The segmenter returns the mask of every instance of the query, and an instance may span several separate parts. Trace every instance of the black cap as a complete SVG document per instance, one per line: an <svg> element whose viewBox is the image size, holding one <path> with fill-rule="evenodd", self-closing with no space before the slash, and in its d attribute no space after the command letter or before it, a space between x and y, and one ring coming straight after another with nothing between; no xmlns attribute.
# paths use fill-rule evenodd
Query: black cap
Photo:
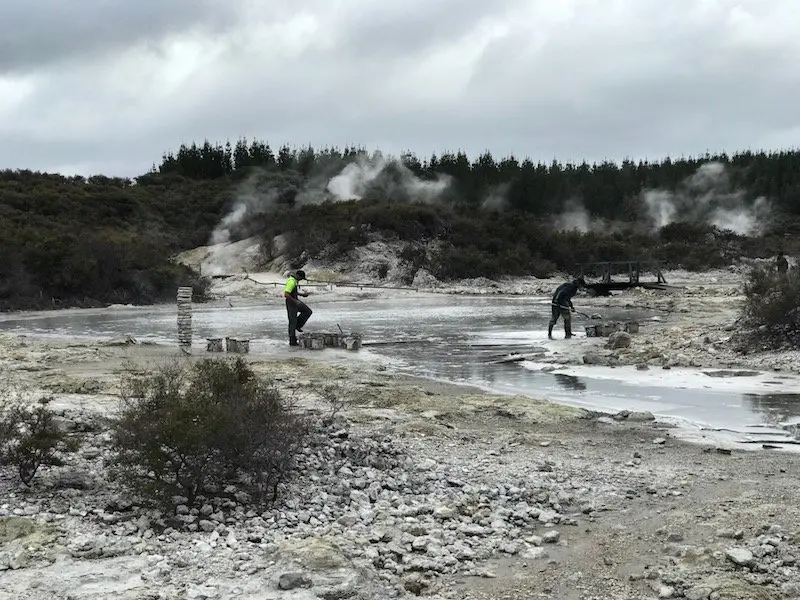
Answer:
<svg viewBox="0 0 800 600"><path fill-rule="evenodd" d="M297 270L296 273L296 279L301 280L302 280L306 279L306 273L303 271L305 270Z"/></svg>

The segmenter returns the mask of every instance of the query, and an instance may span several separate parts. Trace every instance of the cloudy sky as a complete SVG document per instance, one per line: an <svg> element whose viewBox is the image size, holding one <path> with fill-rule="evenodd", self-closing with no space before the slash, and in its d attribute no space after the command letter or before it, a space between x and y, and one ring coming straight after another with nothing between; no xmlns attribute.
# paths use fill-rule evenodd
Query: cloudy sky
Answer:
<svg viewBox="0 0 800 600"><path fill-rule="evenodd" d="M465 149L472 157L489 148L496 157L511 154L542 160L590 160L676 156L721 150L794 148L800 139L800 1L794 0L283 0L1 0L0 5L0 168L25 168L72 173L134 176L145 172L166 151L184 142L258 137L275 145L360 145L394 154L408 148L423 157L435 151Z"/></svg>

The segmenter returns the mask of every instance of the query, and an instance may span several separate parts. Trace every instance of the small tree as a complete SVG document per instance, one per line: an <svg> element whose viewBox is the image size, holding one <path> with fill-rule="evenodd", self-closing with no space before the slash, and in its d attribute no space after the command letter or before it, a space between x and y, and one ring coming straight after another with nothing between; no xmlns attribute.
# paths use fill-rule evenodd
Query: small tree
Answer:
<svg viewBox="0 0 800 600"><path fill-rule="evenodd" d="M795 268L784 274L779 274L775 270L759 266L750 271L744 286L745 302L742 312L743 320L748 330L749 343L758 343L774 347L790 344L795 345L800 344L800 272Z"/></svg>
<svg viewBox="0 0 800 600"><path fill-rule="evenodd" d="M233 361L207 359L190 366L175 364L165 365L149 376L139 377L130 373L123 377L121 414L113 428L113 446L117 462L112 474L146 499L164 503L174 496L184 496L193 504L199 495L211 496L230 483L249 492L256 502L267 502L275 499L278 486L288 475L295 454L302 445L308 426L305 418L292 411L272 384L258 377L241 357Z"/></svg>
<svg viewBox="0 0 800 600"><path fill-rule="evenodd" d="M60 453L75 451L79 442L68 437L66 433L58 427L54 419L54 413L48 406L52 398L42 398L33 406L17 403L6 409L0 418L0 464L16 467L19 478L28 487L41 466L60 466L64 464Z"/></svg>

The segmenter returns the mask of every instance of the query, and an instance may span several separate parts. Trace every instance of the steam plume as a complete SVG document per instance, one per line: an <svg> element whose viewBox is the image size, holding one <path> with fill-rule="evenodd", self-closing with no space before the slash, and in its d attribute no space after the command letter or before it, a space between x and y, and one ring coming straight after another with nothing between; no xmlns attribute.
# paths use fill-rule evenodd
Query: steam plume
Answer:
<svg viewBox="0 0 800 600"><path fill-rule="evenodd" d="M326 189L331 199L335 201L360 200L369 195L392 201L419 201L429 203L439 200L452 181L449 176L440 175L433 181L419 179L404 163L394 158L384 158L382 154L377 153L371 157L361 157L355 162L348 164L342 171L327 182Z"/></svg>
<svg viewBox="0 0 800 600"><path fill-rule="evenodd" d="M506 183L491 187L481 204L482 209L487 210L501 212L508 206L507 194L511 184Z"/></svg>
<svg viewBox="0 0 800 600"><path fill-rule="evenodd" d="M311 177L300 190L291 177L280 178L262 171L256 171L237 188L234 205L212 233L210 241L212 245L230 243L234 237L241 238L248 220L254 216L271 212L279 202L288 202L291 197L296 205L319 204L326 201L360 200L369 196L396 202L435 202L440 200L451 184L450 176L440 175L433 181L419 179L403 162L395 158L386 158L379 152L370 157L364 156L346 166L332 178L319 174Z"/></svg>
<svg viewBox="0 0 800 600"><path fill-rule="evenodd" d="M771 208L770 203L763 197L756 198L752 203L748 203L745 191L733 188L726 165L718 162L709 162L700 166L695 173L688 177L675 192L663 190L646 190L642 192L642 199L649 219L653 227L660 228L678 221L702 222L742 235L758 234L770 216Z"/></svg>
<svg viewBox="0 0 800 600"><path fill-rule="evenodd" d="M247 217L269 212L273 209L280 195L279 189L273 187L259 185L263 173L255 172L237 187L233 209L225 216L212 233L210 242L212 245L230 242L233 232L240 227Z"/></svg>
<svg viewBox="0 0 800 600"><path fill-rule="evenodd" d="M554 218L554 225L558 230L565 231L578 231L582 233L587 233L592 229L591 225L592 221L588 212L580 201L576 199L570 199L565 204L564 211L559 215Z"/></svg>

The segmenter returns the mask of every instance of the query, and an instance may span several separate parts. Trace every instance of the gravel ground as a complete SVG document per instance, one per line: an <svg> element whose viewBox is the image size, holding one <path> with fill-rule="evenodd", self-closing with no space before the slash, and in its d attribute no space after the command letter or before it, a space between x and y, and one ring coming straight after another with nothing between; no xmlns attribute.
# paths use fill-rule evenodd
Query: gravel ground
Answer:
<svg viewBox="0 0 800 600"><path fill-rule="evenodd" d="M290 390L303 408L320 415L314 437L298 463L296 476L274 508L255 512L239 496L191 509L177 504L173 513L156 513L139 505L104 479L108 458L107 417L114 409L118 373L127 365L151 366L167 360L197 360L162 346L73 344L67 341L28 342L9 336L0 338L0 364L5 375L5 397L51 393L66 428L83 432L85 446L62 467L44 471L32 489L21 487L7 470L0 484L0 599L182 598L399 598L420 595L442 599L537 598L594 599L681 598L746 599L796 598L800 592L796 454L737 451L680 442L646 413L621 413L613 418L522 397L492 395L475 389L391 375L376 364L347 362L328 352L283 358L248 356L255 369ZM339 386L341 405L334 419L318 393L323 385Z"/></svg>

